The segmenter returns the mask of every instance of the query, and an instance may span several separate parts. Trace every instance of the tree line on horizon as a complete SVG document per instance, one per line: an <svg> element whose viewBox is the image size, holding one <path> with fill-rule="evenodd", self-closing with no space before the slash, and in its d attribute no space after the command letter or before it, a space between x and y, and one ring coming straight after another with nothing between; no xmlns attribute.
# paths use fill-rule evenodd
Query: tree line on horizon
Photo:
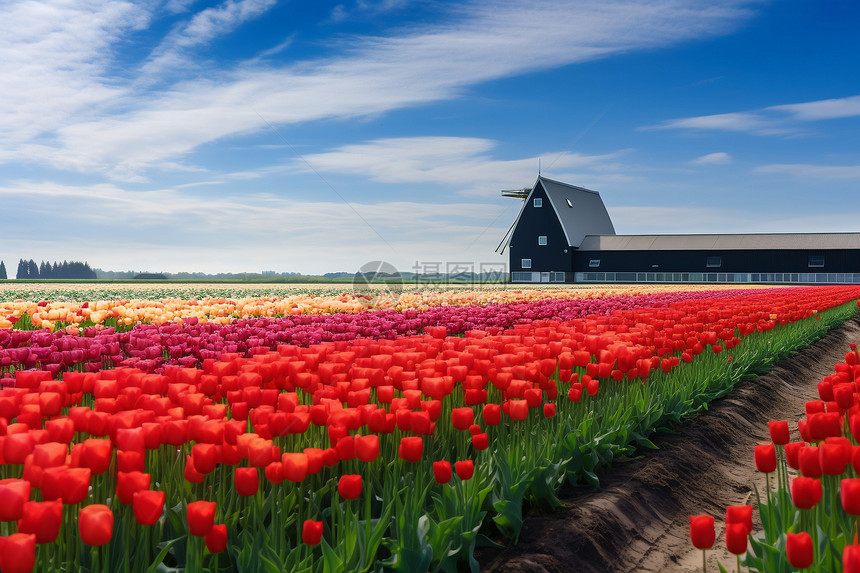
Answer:
<svg viewBox="0 0 860 573"><path fill-rule="evenodd" d="M96 279L96 273L92 270L87 262L71 261L56 262L52 263L43 261L39 264L31 259L27 261L20 259L18 265L16 276L18 280L25 279ZM0 279L4 279L8 278L4 264L0 260Z"/></svg>

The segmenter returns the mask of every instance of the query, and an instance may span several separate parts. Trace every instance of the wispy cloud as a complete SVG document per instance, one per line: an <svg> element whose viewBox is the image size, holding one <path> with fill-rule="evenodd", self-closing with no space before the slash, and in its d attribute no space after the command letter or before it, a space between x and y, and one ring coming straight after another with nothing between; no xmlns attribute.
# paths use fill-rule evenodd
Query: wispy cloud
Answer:
<svg viewBox="0 0 860 573"><path fill-rule="evenodd" d="M142 68L143 76L150 76L164 73L167 71L192 66L192 50L209 43L220 36L232 32L244 23L260 17L276 4L276 0L228 0L217 6L205 9L197 13L187 22L174 29L154 51L150 59Z"/></svg>
<svg viewBox="0 0 860 573"><path fill-rule="evenodd" d="M725 152L715 152L701 156L690 162L695 165L724 165L731 162L731 156Z"/></svg>
<svg viewBox="0 0 860 573"><path fill-rule="evenodd" d="M860 116L860 95L850 97L772 106L753 111L737 112L700 116L669 120L657 125L651 126L644 129L678 129L708 131L725 131L746 132L757 135L785 135L796 134L802 131L804 122L816 121Z"/></svg>
<svg viewBox="0 0 860 573"><path fill-rule="evenodd" d="M762 173L773 173L789 175L795 177L804 177L829 180L845 180L860 179L860 165L846 165L842 166L826 165L798 164L771 164L758 167L756 171Z"/></svg>
<svg viewBox="0 0 860 573"><path fill-rule="evenodd" d="M784 112L790 115L797 121L811 121L843 118L860 116L860 96L853 96L844 98L832 99L803 103L773 106L766 109L770 111Z"/></svg>
<svg viewBox="0 0 860 573"><path fill-rule="evenodd" d="M565 0L538 3L483 1L452 7L440 24L419 24L387 36L349 38L340 54L326 59L270 65L244 63L218 73L183 79L159 91L149 91L139 77L108 81L102 79L115 51L121 49L128 28L145 26L151 14L132 5L105 3L101 13L75 12L68 17L52 14L48 21L67 40L47 50L22 49L29 42L8 40L2 59L14 73L4 75L4 87L0 87L0 102L11 93L21 105L3 106L2 124L16 130L0 140L6 150L0 161L19 160L42 163L61 169L105 173L114 179L141 180L141 175L163 162L183 160L200 145L220 139L265 130L255 110L279 126L329 118L359 117L461 96L466 88L486 81L633 51L655 48L726 33L753 15L747 1L632 0L590 4ZM184 50L209 42L266 11L271 3L264 0L231 1L197 13L167 36L143 70L157 77L182 61ZM34 75L43 78L36 88L51 104L42 106L32 96ZM53 111L65 96L72 102L61 115ZM41 28L27 24L10 28L26 29L38 39ZM26 74L16 69L21 61L31 63ZM24 2L11 7L26 14ZM69 45L78 46L70 54L63 52ZM72 73L54 75L68 66Z"/></svg>
<svg viewBox="0 0 860 573"><path fill-rule="evenodd" d="M352 17L366 17L388 12L406 7L412 0L379 0L375 1L367 0L357 0L352 4L339 4L334 7L331 12L330 17L333 22L342 22Z"/></svg>
<svg viewBox="0 0 860 573"><path fill-rule="evenodd" d="M491 197L498 196L499 190L517 184L530 185L537 175L538 157L521 158L508 160L498 159L491 155L496 142L487 139L454 137L414 137L375 140L370 142L343 146L329 152L306 155L305 159L316 169L328 172L357 174L382 183L414 183L442 185L462 194ZM560 154L555 151L546 153L545 157L558 157L553 167L556 173L577 170L581 173L597 171L603 176L607 172L620 171L617 161L625 151L601 155L586 155L575 153Z"/></svg>

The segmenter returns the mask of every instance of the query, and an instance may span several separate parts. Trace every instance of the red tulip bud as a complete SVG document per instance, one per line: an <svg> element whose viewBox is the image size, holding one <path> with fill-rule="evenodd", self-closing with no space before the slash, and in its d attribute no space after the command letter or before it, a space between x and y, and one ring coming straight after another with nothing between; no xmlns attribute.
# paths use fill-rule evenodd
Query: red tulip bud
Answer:
<svg viewBox="0 0 860 573"><path fill-rule="evenodd" d="M793 533L789 532L786 539L786 551L788 560L791 565L798 569L804 569L808 568L812 565L814 558L813 543L810 535L806 532Z"/></svg>
<svg viewBox="0 0 860 573"><path fill-rule="evenodd" d="M690 526L690 535L692 543L697 549L704 550L712 548L715 541L715 536L714 517L706 515L693 516L689 516Z"/></svg>
<svg viewBox="0 0 860 573"><path fill-rule="evenodd" d="M323 521L315 521L308 519L303 523L302 536L302 541L308 545L318 545L321 540L323 532Z"/></svg>
<svg viewBox="0 0 860 573"><path fill-rule="evenodd" d="M106 544L112 539L114 519L113 514L108 506L100 504L94 504L81 508L79 515L79 529L81 537L81 541L85 544L91 546L100 546Z"/></svg>
<svg viewBox="0 0 860 573"><path fill-rule="evenodd" d="M432 467L435 481L440 484L445 484L449 483L452 477L452 469L449 461L441 461L434 462Z"/></svg>

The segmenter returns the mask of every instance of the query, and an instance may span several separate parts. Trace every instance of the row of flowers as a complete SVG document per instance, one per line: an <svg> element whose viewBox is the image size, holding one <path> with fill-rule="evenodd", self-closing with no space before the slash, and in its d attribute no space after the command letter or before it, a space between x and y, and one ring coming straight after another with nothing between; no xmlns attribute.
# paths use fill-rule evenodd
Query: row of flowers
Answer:
<svg viewBox="0 0 860 573"><path fill-rule="evenodd" d="M426 310L432 307L534 302L549 298L568 300L637 295L661 292L665 288L650 286L629 286L597 289L491 289L487 290L453 289L440 291L408 290L394 293L384 290L363 289L357 293L333 293L327 289L319 292L295 293L274 288L271 293L248 295L226 292L182 298L165 291L96 292L82 291L86 294L102 297L70 300L49 290L37 291L46 298L33 297L33 293L7 293L6 302L0 302L0 328L66 328L73 332L82 325L105 324L123 328L142 322L159 325L193 319L201 323L211 322L223 324L239 319L317 314L352 313L374 310ZM27 294L27 297L13 298L16 294ZM168 295L159 297L154 294Z"/></svg>
<svg viewBox="0 0 860 573"><path fill-rule="evenodd" d="M393 310L237 320L229 324L200 323L196 317L186 317L181 323L139 324L124 332L96 326L56 331L0 330L0 376L10 376L13 370L41 367L56 376L62 371L75 370L95 372L107 367L133 366L151 372L163 372L165 365L198 366L206 359L218 359L222 353L246 353L275 348L282 343L305 346L327 342L343 342L361 338L390 338L424 332L426 328L443 328L452 334L461 334L471 330L485 330L491 333L535 320L554 318L570 320L593 314L603 315L636 307L662 308L686 300L737 297L741 290L695 292L669 292L641 295L565 298L549 297L529 302L495 303L476 305L436 306L423 311L411 309L399 311ZM793 296L791 289L756 290L757 296Z"/></svg>
<svg viewBox="0 0 860 573"><path fill-rule="evenodd" d="M127 571L160 566L187 570L300 571L389 569L410 571L479 569L473 553L490 517L500 533L515 540L521 526L523 499L542 506L557 504L554 491L565 478L591 480L599 463L631 452L636 443L648 444L646 434L724 392L746 371L772 358L776 348L787 353L853 313L857 289L836 287L737 294L717 299L678 297L658 307L631 305L604 314L566 320L531 320L500 331L472 330L453 337L444 326L425 326L421 335L325 342L304 347L287 344L202 359L201 369L168 365L161 374L128 367L93 372L66 371L58 381L49 370L16 370L13 387L0 390L0 570L9 571L51 570Z"/></svg>
<svg viewBox="0 0 860 573"><path fill-rule="evenodd" d="M806 417L797 421L795 434L786 420L768 421L771 442L755 446L753 458L756 469L767 477L757 505L762 531L753 533L753 505L727 507L724 536L727 549L738 556L738 567L742 563L758 571L778 572L798 570L860 572L860 545L857 540L860 521L860 391L860 353L852 342L843 362L835 365L834 371L818 383L819 400L808 401L805 406ZM694 546L704 551L713 547L716 537L714 517L706 515L690 516L690 534Z"/></svg>

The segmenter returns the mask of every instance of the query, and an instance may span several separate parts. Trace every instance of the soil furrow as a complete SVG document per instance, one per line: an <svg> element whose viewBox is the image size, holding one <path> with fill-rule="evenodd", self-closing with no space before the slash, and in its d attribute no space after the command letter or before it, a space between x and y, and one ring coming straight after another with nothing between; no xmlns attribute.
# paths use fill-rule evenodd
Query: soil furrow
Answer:
<svg viewBox="0 0 860 573"><path fill-rule="evenodd" d="M547 514L528 513L518 544L501 549L482 549L478 556L485 573L538 572L654 572L691 571L701 568L702 554L690 544L688 514L708 514L716 516L718 538L714 550L708 552L708 567L716 571L717 559L731 570L736 558L725 550L722 528L726 506L749 503L754 485L763 490L766 478L755 470L753 459L754 444L769 442L768 420L789 420L793 440L799 439L795 422L803 416L805 401L818 398L817 383L845 358L849 342L860 342L860 320L855 317L797 355L783 360L762 376L740 382L727 397L713 402L708 411L681 424L675 434L662 434L653 439L660 449L646 452L642 457L614 465L601 475L602 490L584 487L562 489L561 498L566 507Z"/></svg>

